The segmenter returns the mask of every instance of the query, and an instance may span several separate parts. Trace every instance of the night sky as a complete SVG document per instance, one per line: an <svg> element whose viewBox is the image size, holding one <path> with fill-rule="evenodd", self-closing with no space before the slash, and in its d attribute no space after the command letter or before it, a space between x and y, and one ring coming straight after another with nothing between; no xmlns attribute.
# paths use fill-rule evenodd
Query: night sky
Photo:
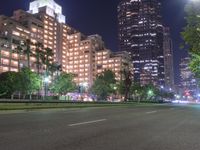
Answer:
<svg viewBox="0 0 200 150"><path fill-rule="evenodd" d="M63 13L67 19L67 23L78 30L87 35L94 34L100 34L103 38L107 47L114 51L118 51L117 30L117 5L120 0L54 0L58 3L63 6ZM185 24L184 19L184 6L188 0L162 0L162 6L163 6L162 10L163 20L164 24L170 27L173 40L174 48L174 58L175 74L176 82L180 81L179 80L179 75L178 66L180 62L181 57L187 56L187 52L184 50L180 50L179 46L182 41L180 36L180 32ZM0 14L4 14L10 16L14 10L19 9L28 10L28 5L31 0L7 0L3 1L0 1Z"/></svg>

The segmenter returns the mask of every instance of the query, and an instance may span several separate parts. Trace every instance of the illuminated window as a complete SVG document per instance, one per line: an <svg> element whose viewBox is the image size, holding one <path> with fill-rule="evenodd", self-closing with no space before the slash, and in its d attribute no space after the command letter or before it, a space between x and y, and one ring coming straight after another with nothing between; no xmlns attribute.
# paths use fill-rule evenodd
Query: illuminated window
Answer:
<svg viewBox="0 0 200 150"><path fill-rule="evenodd" d="M9 65L9 60L7 59L2 59L1 62L2 60L2 64L7 65Z"/></svg>
<svg viewBox="0 0 200 150"><path fill-rule="evenodd" d="M24 30L25 33L29 34L31 33L27 30Z"/></svg>
<svg viewBox="0 0 200 150"><path fill-rule="evenodd" d="M1 53L3 56L7 56L8 57L9 56L9 52L7 51L3 51L2 49Z"/></svg>
<svg viewBox="0 0 200 150"><path fill-rule="evenodd" d="M13 31L12 34L18 36L20 36L20 33L16 31Z"/></svg>
<svg viewBox="0 0 200 150"><path fill-rule="evenodd" d="M15 28L21 31L23 31L23 29L19 27L17 27Z"/></svg>
<svg viewBox="0 0 200 150"><path fill-rule="evenodd" d="M17 72L19 70L15 68L11 68L10 70L14 72Z"/></svg>
<svg viewBox="0 0 200 150"><path fill-rule="evenodd" d="M1 68L3 69L3 72L9 71L9 69L10 68L6 67Z"/></svg>
<svg viewBox="0 0 200 150"><path fill-rule="evenodd" d="M37 29L33 27L31 30L34 32L37 32Z"/></svg>

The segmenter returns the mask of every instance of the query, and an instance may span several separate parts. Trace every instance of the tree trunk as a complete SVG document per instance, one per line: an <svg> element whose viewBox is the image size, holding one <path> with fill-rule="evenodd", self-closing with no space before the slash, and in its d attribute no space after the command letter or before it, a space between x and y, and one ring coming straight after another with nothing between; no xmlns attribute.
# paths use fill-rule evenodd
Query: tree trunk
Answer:
<svg viewBox="0 0 200 150"><path fill-rule="evenodd" d="M20 55L18 53L18 71L19 73L21 69L20 68Z"/></svg>
<svg viewBox="0 0 200 150"><path fill-rule="evenodd" d="M18 95L19 101L21 98L21 93L19 91Z"/></svg>
<svg viewBox="0 0 200 150"><path fill-rule="evenodd" d="M123 101L127 102L128 100L128 99L130 88L131 87L127 86L125 92L125 100Z"/></svg>
<svg viewBox="0 0 200 150"><path fill-rule="evenodd" d="M27 55L28 68L30 69L30 54Z"/></svg>
<svg viewBox="0 0 200 150"><path fill-rule="evenodd" d="M127 96L128 98L127 94L128 95L126 91L125 94L124 101L127 102Z"/></svg>
<svg viewBox="0 0 200 150"><path fill-rule="evenodd" d="M39 100L39 94L40 90L38 90L37 95L37 100Z"/></svg>
<svg viewBox="0 0 200 150"><path fill-rule="evenodd" d="M29 96L29 100L32 100L32 92Z"/></svg>
<svg viewBox="0 0 200 150"><path fill-rule="evenodd" d="M40 63L38 59L37 61L37 72L39 76L40 72L40 67L39 63Z"/></svg>
<svg viewBox="0 0 200 150"><path fill-rule="evenodd" d="M138 95L137 98L138 103L140 103L140 99Z"/></svg>

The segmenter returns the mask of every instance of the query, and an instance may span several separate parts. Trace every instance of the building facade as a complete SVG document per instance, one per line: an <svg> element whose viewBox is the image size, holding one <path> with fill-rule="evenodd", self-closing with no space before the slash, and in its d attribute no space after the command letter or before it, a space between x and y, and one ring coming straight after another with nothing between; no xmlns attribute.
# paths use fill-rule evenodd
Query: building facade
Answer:
<svg viewBox="0 0 200 150"><path fill-rule="evenodd" d="M135 82L140 82L141 84L145 84L152 83L156 85L164 85L165 78L164 67L163 44L163 26L161 20L161 3L157 0L121 0L118 6L118 11L119 33L119 47L121 51L125 50L129 52L132 58L134 66L134 78Z"/></svg>
<svg viewBox="0 0 200 150"><path fill-rule="evenodd" d="M193 94L197 91L198 86L196 85L198 84L196 79L195 79L194 75L190 69L189 66L190 58L188 57L181 59L180 68L180 78L181 76L180 86L182 90L183 95L184 94L188 93Z"/></svg>
<svg viewBox="0 0 200 150"><path fill-rule="evenodd" d="M68 58L65 60L67 64L66 63L67 69L64 71L77 75L75 78L76 83L80 85L86 85L90 87L93 83L93 82L97 75L102 73L102 72L106 70L110 70L114 72L118 81L122 79L121 76L120 72L123 68L127 68L127 67L131 69L131 60L127 52L114 53L110 50L106 48L101 36L97 35L94 35L86 36L78 32L79 33L72 34L68 36L68 44L67 42L68 49L66 57L64 58Z"/></svg>
<svg viewBox="0 0 200 150"><path fill-rule="evenodd" d="M27 65L27 57L23 54L17 53L18 46L22 46L28 38L31 42L31 46L30 46L32 53L35 53L36 47L36 43L40 43L43 44L44 48L49 48L53 50L54 55L52 59L56 63L61 65L64 72L75 74L75 82L79 85L83 84L90 87L92 85L95 78L97 74L102 72L107 69L113 70L117 76L116 79L121 79L119 75L120 69L125 66L125 62L130 63L126 52L118 53L113 53L105 47L104 43L100 35L96 35L86 36L80 32L71 27L65 23L65 17L62 13L62 7L60 6L52 0L47 1L45 0L36 0L30 3L30 7L28 11L20 10L16 10L11 18L3 15L0 16L0 72L11 71L18 71L22 67ZM30 66L33 71L36 71L36 58L31 55L30 62ZM42 73L42 67L41 70Z"/></svg>
<svg viewBox="0 0 200 150"><path fill-rule="evenodd" d="M164 56L165 76L165 84L166 88L170 89L174 89L174 68L173 64L174 66L173 59L173 45L170 33L170 28L168 27L164 27L163 30L164 30L163 34L164 32L163 41Z"/></svg>
<svg viewBox="0 0 200 150"><path fill-rule="evenodd" d="M121 81L119 80L123 80L123 77L121 71L123 71L123 69L130 69L128 70L132 71L133 65L132 67L131 59L128 53L129 52L119 52L113 53L109 50L108 49L104 49L97 52L96 56L97 64L97 74L101 74L104 70L110 70L114 72L116 77L116 80Z"/></svg>

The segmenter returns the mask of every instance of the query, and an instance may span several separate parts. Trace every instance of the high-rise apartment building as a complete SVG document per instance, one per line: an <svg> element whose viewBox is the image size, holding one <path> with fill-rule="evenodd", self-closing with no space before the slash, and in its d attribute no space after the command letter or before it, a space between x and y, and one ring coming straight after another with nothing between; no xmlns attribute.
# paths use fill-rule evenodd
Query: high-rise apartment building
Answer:
<svg viewBox="0 0 200 150"><path fill-rule="evenodd" d="M77 75L77 77L75 79L76 83L80 84L87 83L88 86L91 86L95 77L95 55L96 51L94 43L93 45L93 40L86 36L80 33L76 33L68 36L67 51L66 56L67 57L63 60L66 61L66 66L67 66L66 70L68 73L72 73Z"/></svg>
<svg viewBox="0 0 200 150"><path fill-rule="evenodd" d="M39 30L38 31L38 35L36 36L35 37L29 28L23 25L19 22L12 18L7 17L2 15L1 17L0 15L0 31L1 51L0 60L1 58L0 65L1 69L0 69L2 72L9 71L18 71L19 66L22 67L23 65L27 65L27 59L25 56L21 56L20 54L15 53L15 51L18 46L23 44L26 39L31 39L31 41L42 41L43 37L42 38L42 30ZM32 69L34 70L33 62L35 61L35 58L31 57L30 60ZM39 33L40 31L41 31L41 33ZM32 45L31 48L33 47Z"/></svg>
<svg viewBox="0 0 200 150"><path fill-rule="evenodd" d="M105 70L111 70L115 73L116 77L116 80L121 80L120 71L124 68L129 66L131 70L131 60L129 56L126 52L114 53L109 50L106 48L102 39L101 36L97 35L86 36L80 33L76 33L68 36L68 52L66 56L67 67L66 72L76 74L75 81L80 85L82 84L90 86L92 85L94 80L96 76L97 75L101 73Z"/></svg>
<svg viewBox="0 0 200 150"><path fill-rule="evenodd" d="M65 17L62 13L62 7L57 4L54 0L36 0L30 3L30 7L28 11L19 10L15 11L12 17L9 17L1 15L0 18L0 72L11 71L18 71L19 67L27 66L27 59L25 55L16 53L17 47L22 44L28 39L32 42L31 49L33 53L36 47L34 43L42 43L44 46L44 48L49 48L53 50L54 54L53 61L61 65L63 71L68 73L72 73L76 75L74 81L79 85L83 84L86 85L91 86L97 74L102 72L107 69L113 70L117 76L116 79L121 79L119 75L120 70L128 64L130 60L126 52L117 53L113 53L105 47L104 43L101 37L97 35L86 36L71 27L65 23ZM30 61L30 66L33 71L36 71L36 63L35 65L36 58L31 56ZM41 70L42 73L42 67Z"/></svg>
<svg viewBox="0 0 200 150"><path fill-rule="evenodd" d="M164 57L165 74L165 85L169 90L170 88L173 89L174 87L174 74L173 57L173 45L170 33L170 29L171 28L167 27L162 28L164 29L163 40Z"/></svg>
<svg viewBox="0 0 200 150"><path fill-rule="evenodd" d="M108 49L104 49L97 52L96 56L97 66L97 74L99 74L103 72L103 71L108 69L114 72L117 80L119 81L123 79L121 72L124 69L130 69L128 70L132 71L132 66L131 59L128 53L129 52L119 52L113 53L109 50Z"/></svg>
<svg viewBox="0 0 200 150"><path fill-rule="evenodd" d="M165 76L164 75L164 68L163 45L163 26L161 20L161 15L160 11L161 7L161 4L159 0L121 0L118 6L118 10L119 32L119 47L121 51L125 50L129 52L132 58L134 69L134 78L135 82L139 82L145 84L152 83L156 85L164 85Z"/></svg>
<svg viewBox="0 0 200 150"><path fill-rule="evenodd" d="M35 47L34 44L38 42L43 44L45 48L49 48L53 50L54 56L53 61L63 65L64 70L65 68L65 61L62 57L62 53L67 50L67 38L68 34L75 33L76 31L64 23L65 23L65 16L62 15L62 7L60 6L52 0L47 1L43 0L36 0L32 2L31 1L29 11L27 12L23 10L19 10L15 11L12 17L1 16L0 23L1 21L0 29L3 39L7 38L9 43L8 50L9 48L10 53L14 53L14 51L20 43L24 42L26 39L30 39L31 43L34 43L31 47L32 51ZM31 63L31 67L34 68L34 58L30 58L32 59ZM22 60L23 65L27 62ZM13 68L9 68L10 71ZM5 66L3 69L6 70Z"/></svg>

